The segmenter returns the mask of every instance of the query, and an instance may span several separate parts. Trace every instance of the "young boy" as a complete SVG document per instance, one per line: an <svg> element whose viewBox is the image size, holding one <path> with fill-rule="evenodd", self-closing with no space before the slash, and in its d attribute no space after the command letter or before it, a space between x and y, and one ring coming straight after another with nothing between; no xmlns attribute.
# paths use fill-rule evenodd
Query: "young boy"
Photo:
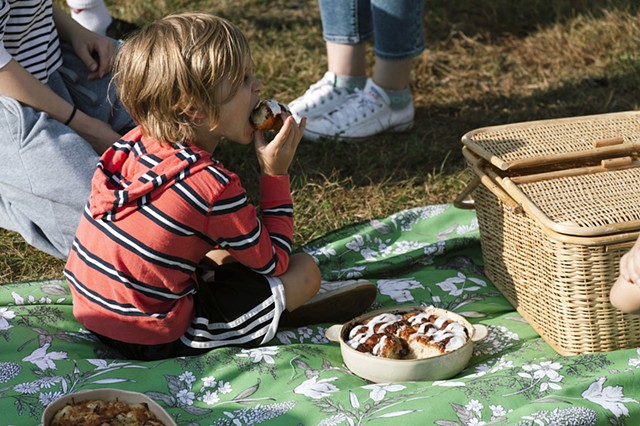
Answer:
<svg viewBox="0 0 640 426"><path fill-rule="evenodd" d="M169 16L145 27L125 41L116 57L114 80L123 103L139 126L119 140L102 157L92 181L92 192L79 228L64 272L74 296L74 315L87 328L126 357L147 360L202 353L224 345L255 346L273 339L279 323L344 321L364 311L375 299L376 287L370 283L351 283L341 291L316 296L322 279L313 258L303 253L291 255L293 208L287 172L304 131L306 121L287 116L283 126L271 142L251 126L249 118L263 87L253 74L248 42L243 34L229 22L208 14L187 13ZM238 177L211 156L223 138L245 145L253 142L261 170L261 219L248 201Z"/></svg>

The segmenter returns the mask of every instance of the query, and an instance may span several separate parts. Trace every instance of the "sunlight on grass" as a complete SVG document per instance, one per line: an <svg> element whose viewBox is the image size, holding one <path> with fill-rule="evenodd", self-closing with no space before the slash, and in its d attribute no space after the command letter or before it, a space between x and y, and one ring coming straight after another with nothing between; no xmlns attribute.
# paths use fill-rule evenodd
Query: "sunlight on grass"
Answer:
<svg viewBox="0 0 640 426"><path fill-rule="evenodd" d="M460 152L460 139L466 132L485 126L533 120L631 110L638 107L640 80L640 19L637 2L617 0L557 0L477 0L471 5L467 0L452 0L445 2L427 1L425 20L427 49L416 61L413 86L416 108L416 122L412 131L400 134L382 135L357 143L340 143L330 140L317 143L303 142L291 170L296 214L295 244L299 246L347 224L385 216L403 209L424 205L452 202L470 179ZM188 1L184 0L142 1L106 1L114 15L141 25L170 13L197 10L218 14L236 23L250 39L257 74L264 84L263 96L287 102L302 94L327 68L317 1L263 0ZM61 276L63 262L29 248L14 232L0 232L0 264L2 281L9 281ZM239 174L251 198L256 201L259 170L252 149L226 142L216 154L225 166ZM57 4L65 7L65 1L55 0Z"/></svg>

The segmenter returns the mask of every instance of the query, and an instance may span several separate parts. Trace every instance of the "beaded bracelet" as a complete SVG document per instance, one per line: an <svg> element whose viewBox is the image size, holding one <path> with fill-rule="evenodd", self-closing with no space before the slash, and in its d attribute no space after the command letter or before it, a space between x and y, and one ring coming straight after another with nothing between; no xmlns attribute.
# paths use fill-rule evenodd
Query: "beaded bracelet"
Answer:
<svg viewBox="0 0 640 426"><path fill-rule="evenodd" d="M72 111L69 117L64 123L65 125L69 125L70 121L71 122L75 115L77 111L77 107L75 106L74 106Z"/></svg>

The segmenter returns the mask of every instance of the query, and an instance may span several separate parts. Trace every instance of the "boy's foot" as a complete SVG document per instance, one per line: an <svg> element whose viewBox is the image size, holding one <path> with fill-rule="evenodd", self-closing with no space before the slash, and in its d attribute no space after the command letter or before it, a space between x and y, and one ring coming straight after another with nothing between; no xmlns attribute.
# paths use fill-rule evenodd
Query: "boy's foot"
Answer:
<svg viewBox="0 0 640 426"><path fill-rule="evenodd" d="M321 80L311 85L302 96L292 101L288 106L296 120L300 120L303 115L309 119L325 114L341 104L351 94L346 88L339 88L335 86L336 76L333 72L327 71L324 75Z"/></svg>
<svg viewBox="0 0 640 426"><path fill-rule="evenodd" d="M133 23L126 21L113 17L111 24L107 27L106 34L109 37L116 40L120 40L139 29L139 26Z"/></svg>
<svg viewBox="0 0 640 426"><path fill-rule="evenodd" d="M397 110L392 109L390 105L390 99L383 89L376 85L373 80L368 79L365 88L352 94L340 105L328 113L320 117L309 119L304 134L305 138L316 141L323 137L334 138L341 140L354 140L363 139L387 131L399 132L412 129L415 112L413 102L411 102L404 108Z"/></svg>
<svg viewBox="0 0 640 426"><path fill-rule="evenodd" d="M344 323L363 313L374 302L377 295L377 286L365 280L349 280L333 282L323 281L319 292L305 304L283 316L280 322L280 326L302 326L320 323Z"/></svg>

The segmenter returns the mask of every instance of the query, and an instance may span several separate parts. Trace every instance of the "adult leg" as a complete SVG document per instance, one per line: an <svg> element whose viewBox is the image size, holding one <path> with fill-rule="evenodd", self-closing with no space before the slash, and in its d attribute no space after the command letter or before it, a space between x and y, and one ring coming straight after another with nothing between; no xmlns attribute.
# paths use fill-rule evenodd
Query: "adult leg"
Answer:
<svg viewBox="0 0 640 426"><path fill-rule="evenodd" d="M305 132L305 138L312 140L318 140L323 137L333 137L346 140L361 140L386 131L404 131L412 128L415 114L410 87L412 65L411 58L421 52L424 47L422 32L422 12L424 8L423 0L396 1L392 0L371 0L368 16L362 8L362 3L358 2L356 9L359 14L371 18L369 23L360 18L356 20L359 39L334 36L333 42L358 43L370 36L360 25L372 25L376 60L372 79L367 79L362 90L356 92L339 105L316 120L309 120ZM329 36L325 30L325 39Z"/></svg>
<svg viewBox="0 0 640 426"><path fill-rule="evenodd" d="M372 0L372 17L374 33L374 42L375 64L372 78L376 84L386 90L399 91L408 87L411 80L411 72L413 68L413 58L421 53L425 49L423 24L424 0L408 0L400 2L392 0Z"/></svg>
<svg viewBox="0 0 640 426"><path fill-rule="evenodd" d="M20 233L28 243L49 254L64 259L68 255L75 232L90 190L90 181L99 158L91 146L68 127L44 114L23 106L12 98L0 97L0 137L4 140L0 164L0 227Z"/></svg>
<svg viewBox="0 0 640 426"><path fill-rule="evenodd" d="M63 43L61 47L63 62L63 66L60 71L63 78L62 88L55 80L50 81L49 86L60 95L66 98L84 112L93 117L109 123L114 130L122 135L135 126L135 124L117 96L114 86L111 82L111 73L100 79L88 80L89 70L75 53L70 45Z"/></svg>
<svg viewBox="0 0 640 426"><path fill-rule="evenodd" d="M339 76L365 77L367 73L366 54L366 43L350 44L343 44L331 42L326 42L327 57L329 70Z"/></svg>
<svg viewBox="0 0 640 426"><path fill-rule="evenodd" d="M323 28L323 37L326 42L328 69L336 75L336 86L345 87L351 90L357 88L361 90L365 83L367 74L366 47L366 42L372 38L373 32L370 1L320 0L319 3Z"/></svg>
<svg viewBox="0 0 640 426"><path fill-rule="evenodd" d="M323 37L326 42L328 69L320 80L310 86L304 94L290 103L289 107L293 114L298 120L304 116L311 122L323 116L341 104L357 89L362 89L366 82L366 45L363 43L373 35L370 16L370 9L368 1L326 0L319 0L320 11L323 27Z"/></svg>
<svg viewBox="0 0 640 426"><path fill-rule="evenodd" d="M20 233L28 243L49 254L63 259L67 257L82 213L89 196L91 180L98 160L98 155L89 144L70 128L42 113L23 106L12 98L0 97L0 135L5 142L0 160L0 227ZM114 129L121 133L134 126L132 119L117 100L109 82L109 77L88 81L86 66L75 56L68 45L62 45L64 72L56 72L51 75L47 84L53 91L89 114L111 124Z"/></svg>
<svg viewBox="0 0 640 426"><path fill-rule="evenodd" d="M411 74L413 67L413 58L409 58L396 60L386 60L376 56L372 78L375 83L380 87L386 90L399 91L407 88L411 81Z"/></svg>

